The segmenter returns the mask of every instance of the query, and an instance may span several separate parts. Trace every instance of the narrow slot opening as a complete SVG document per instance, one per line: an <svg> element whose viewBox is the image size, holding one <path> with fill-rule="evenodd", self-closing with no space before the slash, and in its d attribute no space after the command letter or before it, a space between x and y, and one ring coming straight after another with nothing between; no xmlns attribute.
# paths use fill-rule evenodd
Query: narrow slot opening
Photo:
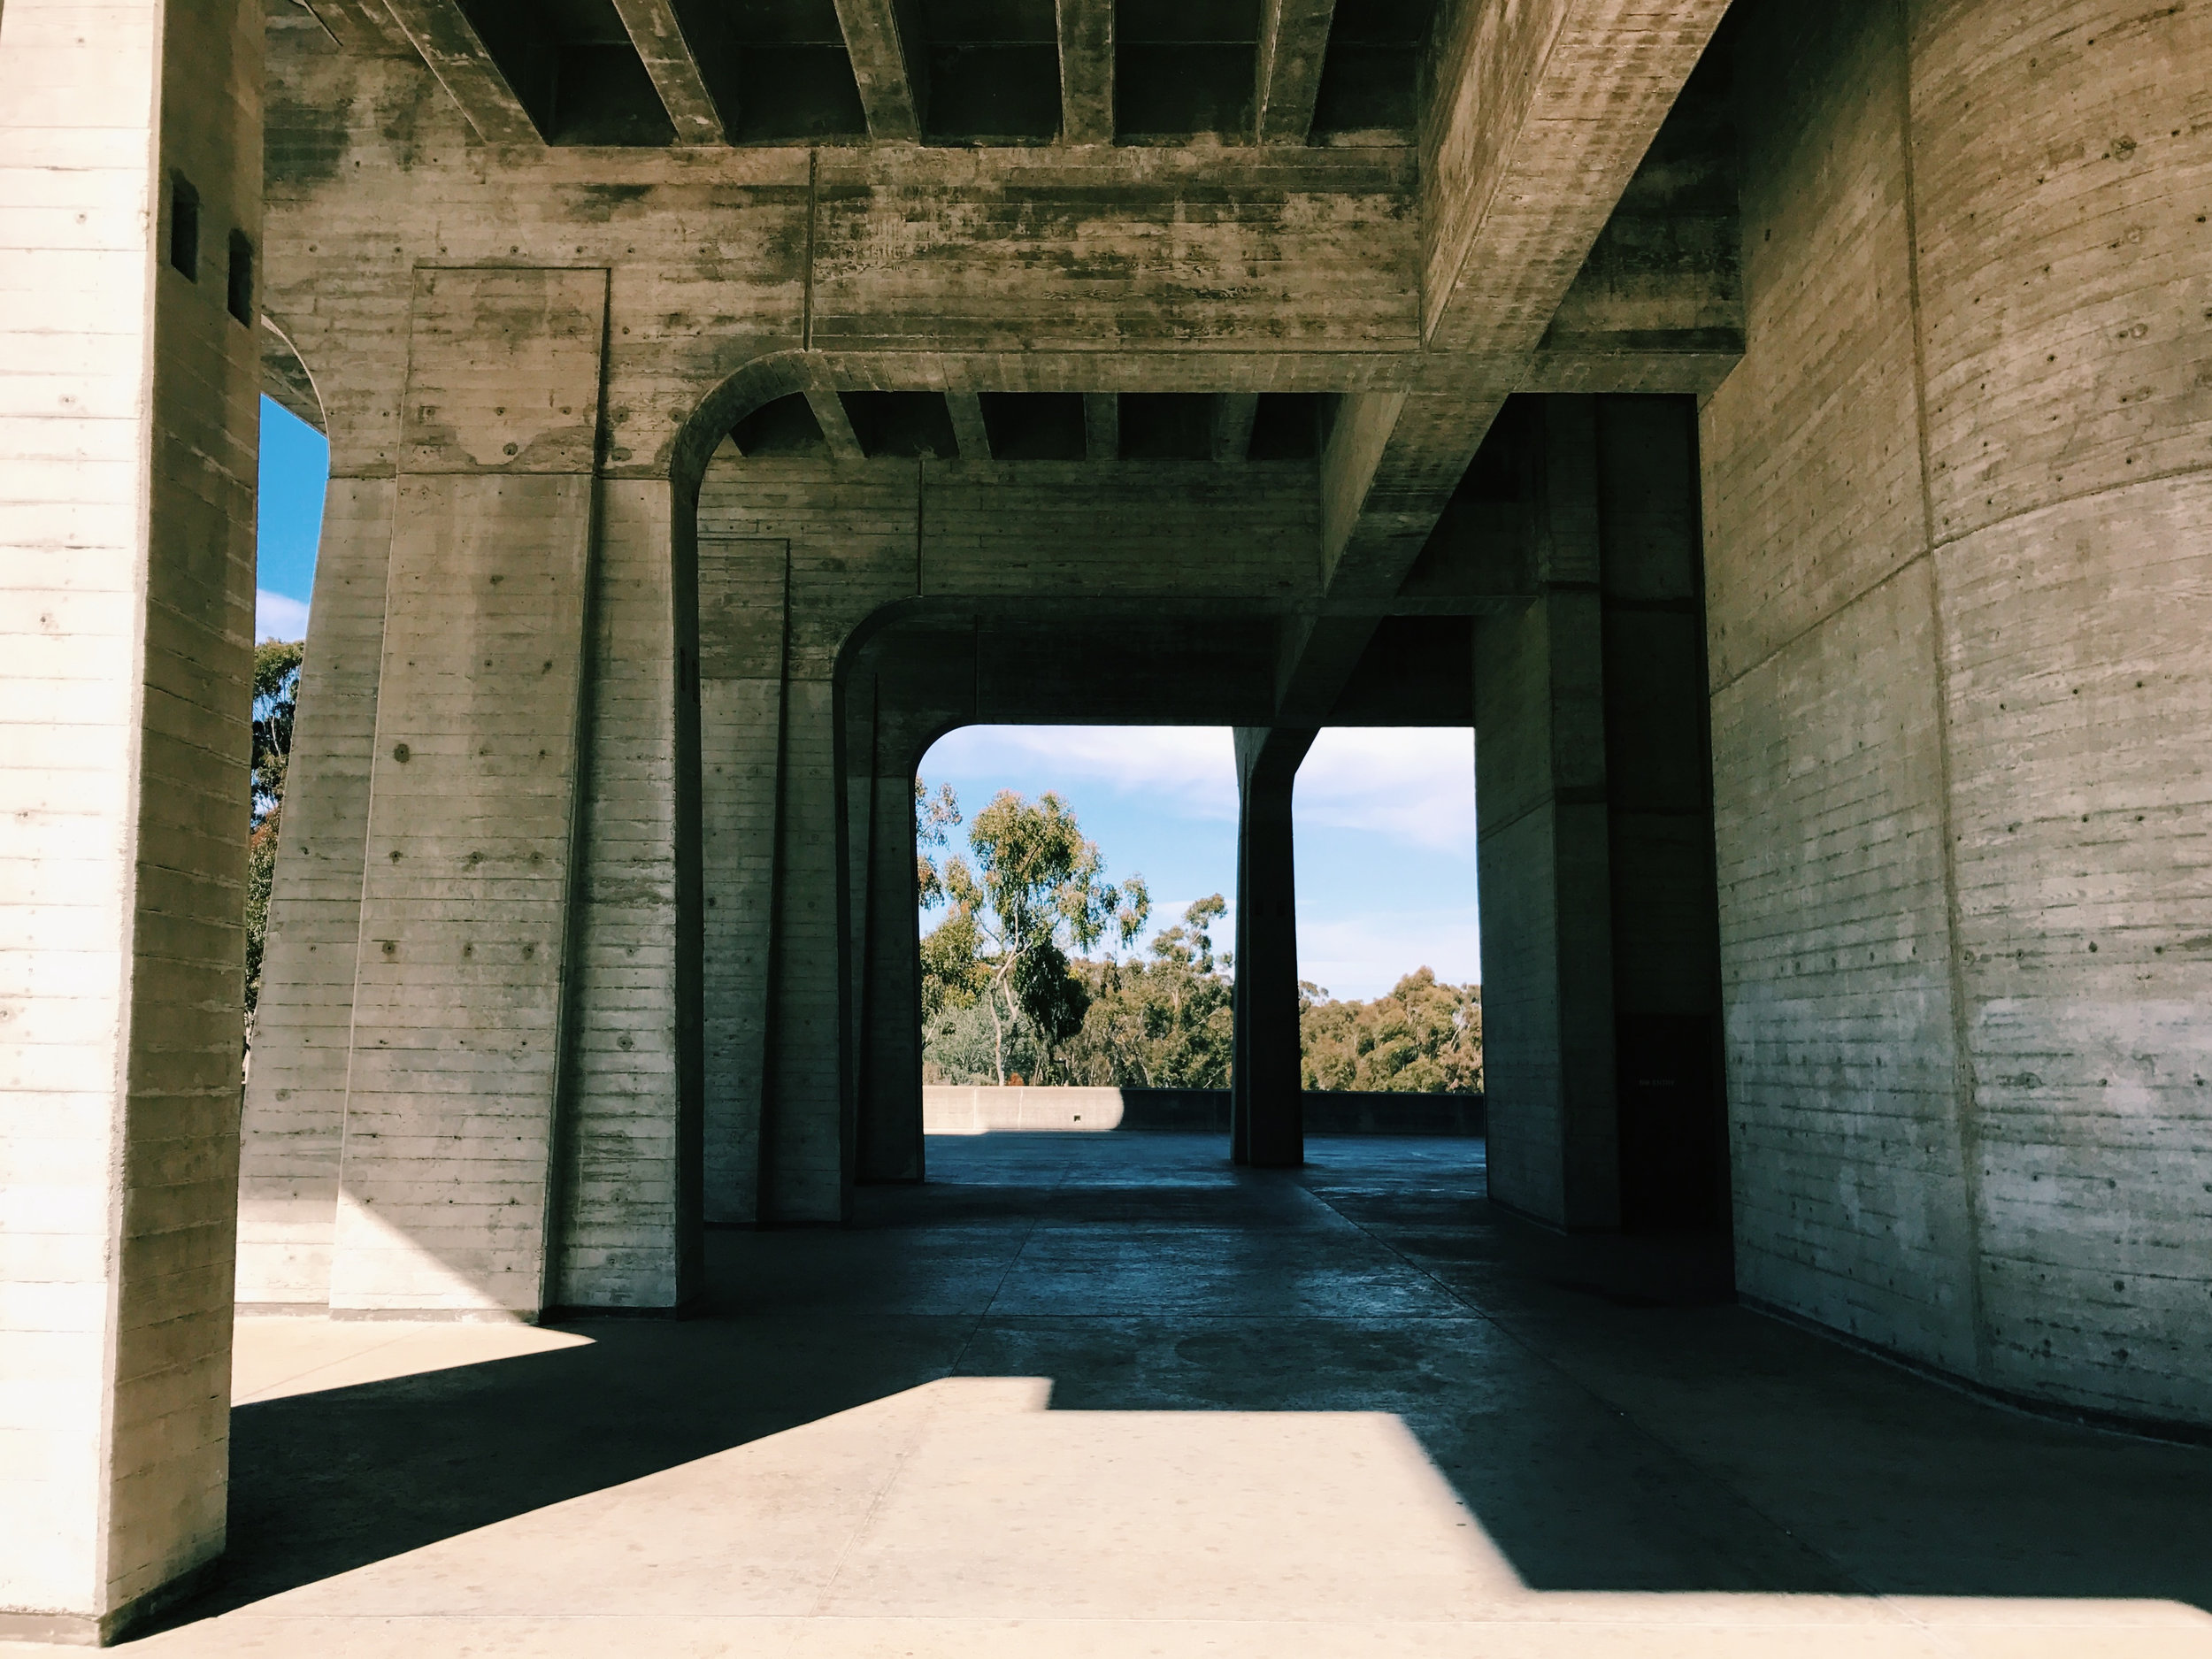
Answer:
<svg viewBox="0 0 2212 1659"><path fill-rule="evenodd" d="M196 188L180 173L172 173L168 259L171 266L188 280L197 282L200 197Z"/></svg>
<svg viewBox="0 0 2212 1659"><path fill-rule="evenodd" d="M254 250L250 241L242 231L232 230L229 238L227 280L227 305L230 314L242 325L250 327L255 324L255 293Z"/></svg>

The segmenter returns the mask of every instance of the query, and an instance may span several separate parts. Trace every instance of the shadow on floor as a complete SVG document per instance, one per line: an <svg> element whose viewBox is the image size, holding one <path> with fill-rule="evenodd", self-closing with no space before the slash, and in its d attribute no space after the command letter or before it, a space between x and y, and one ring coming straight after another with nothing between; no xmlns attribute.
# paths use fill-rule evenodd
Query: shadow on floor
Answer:
<svg viewBox="0 0 2212 1659"><path fill-rule="evenodd" d="M2137 1441L2005 1412L1732 1305L1725 1251L1692 1241L1563 1240L1495 1214L1485 1201L1480 1141L1316 1140L1304 1171L1234 1171L1215 1137L997 1135L933 1141L929 1185L864 1190L851 1229L710 1234L709 1298L689 1320L572 1320L588 1345L242 1406L234 1414L230 1549L225 1578L180 1616L196 1618L826 1417L949 1375L1049 1377L1054 1410L1385 1412L1399 1417L1519 1576L1533 1588L2171 1598L2212 1608L2212 1451Z"/></svg>

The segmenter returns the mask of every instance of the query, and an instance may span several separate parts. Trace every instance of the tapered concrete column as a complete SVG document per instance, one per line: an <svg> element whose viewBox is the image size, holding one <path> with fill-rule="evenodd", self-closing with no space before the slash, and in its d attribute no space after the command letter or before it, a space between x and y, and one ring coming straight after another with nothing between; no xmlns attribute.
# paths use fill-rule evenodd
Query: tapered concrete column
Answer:
<svg viewBox="0 0 2212 1659"><path fill-rule="evenodd" d="M561 1128L554 1302L564 1307L672 1308L690 1300L703 1265L703 1092L695 575L687 536L671 522L671 488L663 480L603 480L590 618L586 758L580 802L582 849Z"/></svg>
<svg viewBox="0 0 2212 1659"><path fill-rule="evenodd" d="M1310 730L1237 728L1235 737L1240 790L1232 1120L1233 1156L1236 1162L1261 1167L1294 1167L1303 1163L1293 814L1295 772L1316 733Z"/></svg>
<svg viewBox="0 0 2212 1659"><path fill-rule="evenodd" d="M1560 396L1544 400L1537 599L1517 613L1479 618L1476 639L1477 792L1491 1195L1502 1204L1559 1226L1602 1230L1619 1225L1609 864L1594 399Z"/></svg>
<svg viewBox="0 0 2212 1659"><path fill-rule="evenodd" d="M514 269L419 270L415 286L404 442L394 524L369 810L347 1104L330 1296L334 1311L534 1318L549 1300L559 1103L564 1079L582 741L581 718L596 494L595 463L606 281L603 271Z"/></svg>
<svg viewBox="0 0 2212 1659"><path fill-rule="evenodd" d="M229 0L106 4L7 0L0 22L0 1636L100 1641L193 1578L224 1547L239 1077L259 353L244 252L259 239L261 10Z"/></svg>
<svg viewBox="0 0 2212 1659"><path fill-rule="evenodd" d="M396 480L344 475L349 447L342 432L334 441L334 473L327 489L263 961L263 979L242 1129L237 1302L266 1310L326 1305L337 1203L386 594Z"/></svg>

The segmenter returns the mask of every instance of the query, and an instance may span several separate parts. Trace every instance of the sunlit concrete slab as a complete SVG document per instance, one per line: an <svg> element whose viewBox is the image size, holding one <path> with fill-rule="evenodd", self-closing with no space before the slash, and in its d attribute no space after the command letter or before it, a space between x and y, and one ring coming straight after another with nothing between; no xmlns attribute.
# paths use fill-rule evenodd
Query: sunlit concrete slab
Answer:
<svg viewBox="0 0 2212 1659"><path fill-rule="evenodd" d="M2006 1411L1732 1305L1708 1248L1547 1236L1491 1213L1479 1141L1317 1140L1299 1172L1235 1171L1214 1137L996 1135L933 1143L930 1186L870 1191L851 1230L718 1233L709 1298L689 1320L583 1320L556 1327L252 1317L239 1324L231 1559L227 1581L137 1647L155 1655L598 1655L1265 1656L1990 1655L2212 1655L2212 1451L2121 1437Z"/></svg>

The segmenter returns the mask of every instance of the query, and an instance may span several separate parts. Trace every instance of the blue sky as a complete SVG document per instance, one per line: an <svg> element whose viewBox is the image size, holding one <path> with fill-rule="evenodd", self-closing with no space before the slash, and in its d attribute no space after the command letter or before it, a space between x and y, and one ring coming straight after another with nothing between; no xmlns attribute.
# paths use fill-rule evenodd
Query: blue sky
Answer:
<svg viewBox="0 0 2212 1659"><path fill-rule="evenodd" d="M1370 999L1421 964L1454 983L1480 979L1475 866L1472 735L1468 730L1335 729L1323 732L1300 769L1294 801L1301 975L1339 995ZM1104 856L1110 880L1141 873L1154 898L1154 928L1173 923L1190 902L1217 891L1232 902L1232 913L1213 933L1218 945L1233 941L1237 787L1229 730L1195 727L972 726L951 733L932 748L920 770L930 787L949 782L969 815L1004 787L1033 798L1049 787L1062 794Z"/></svg>
<svg viewBox="0 0 2212 1659"><path fill-rule="evenodd" d="M257 639L303 639L323 508L328 463L327 443L322 435L265 397L262 401L257 540Z"/></svg>
<svg viewBox="0 0 2212 1659"><path fill-rule="evenodd" d="M1373 997L1420 964L1452 983L1479 979L1471 732L1337 728L1322 733L1300 770L1294 799L1301 974L1340 996ZM1187 903L1217 891L1234 903L1236 787L1230 735L1225 727L969 727L940 740L921 769L931 784L950 783L971 814L1002 787L1033 796L1056 788L1103 852L1110 879L1141 872L1154 897L1154 927L1173 923ZM304 634L328 470L326 440L273 402L262 401L257 638L301 639ZM1233 940L1233 910L1214 933L1225 949Z"/></svg>

